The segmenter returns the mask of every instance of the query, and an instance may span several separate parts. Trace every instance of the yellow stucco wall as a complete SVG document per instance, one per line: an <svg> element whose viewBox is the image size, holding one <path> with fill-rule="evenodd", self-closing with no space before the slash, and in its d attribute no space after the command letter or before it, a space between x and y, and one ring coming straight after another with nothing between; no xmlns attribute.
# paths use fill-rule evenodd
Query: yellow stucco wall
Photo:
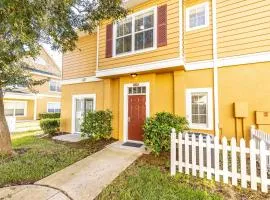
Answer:
<svg viewBox="0 0 270 200"><path fill-rule="evenodd" d="M228 137L232 137L235 136L235 128L234 109L233 102L244 102L248 103L248 117L244 119L244 134L246 139L249 139L249 130L251 125L255 124L255 111L259 111L270 112L270 86L269 82L270 68L270 63L261 63L245 65L229 67L219 68L219 82L220 122L222 133ZM242 123L240 119L237 120L238 130L237 129L238 136L238 140L242 133ZM269 131L270 125L258 127Z"/></svg>
<svg viewBox="0 0 270 200"><path fill-rule="evenodd" d="M104 94L103 89L104 91L104 85L103 81L98 81L100 82L85 83L69 85L63 85L62 87L61 112L61 131L66 132L71 132L72 126L71 122L72 120L72 95L92 94L96 94L96 109L101 111L104 107L104 100L103 96Z"/></svg>
<svg viewBox="0 0 270 200"><path fill-rule="evenodd" d="M38 114L47 112L47 104L50 103L56 103L60 102L61 104L61 98L44 97L43 97L38 97L37 99L37 118L39 118Z"/></svg>

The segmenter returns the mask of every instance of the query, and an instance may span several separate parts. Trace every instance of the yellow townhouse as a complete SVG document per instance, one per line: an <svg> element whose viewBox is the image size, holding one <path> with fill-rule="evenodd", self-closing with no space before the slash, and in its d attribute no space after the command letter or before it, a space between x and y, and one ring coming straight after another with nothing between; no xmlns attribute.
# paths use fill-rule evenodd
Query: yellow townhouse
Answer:
<svg viewBox="0 0 270 200"><path fill-rule="evenodd" d="M17 121L26 120L37 120L40 113L51 112L60 112L61 98L61 92L60 88L61 78L61 72L59 68L48 54L43 48L40 54L35 60L26 60L29 64L28 71L32 74L33 78L37 80L48 79L46 83L35 88L35 93L25 88L18 85L14 90L10 91L7 90L4 95L4 102L5 116L10 117L15 117Z"/></svg>
<svg viewBox="0 0 270 200"><path fill-rule="evenodd" d="M127 0L124 5L132 11L126 18L117 22L103 23L93 35L81 34L77 44L79 49L65 54L63 58L63 66L61 130L65 132L80 133L80 124L85 112L92 110L101 110L108 109L112 110L114 116L113 125L113 137L123 141L141 141L143 137L142 125L145 118L163 111L174 113L187 118L193 131L214 134L220 137L225 136L229 139L233 137L249 139L249 130L251 125L257 125L257 127L266 131L270 131L270 22L270 0L264 0L256 1L250 0Z"/></svg>

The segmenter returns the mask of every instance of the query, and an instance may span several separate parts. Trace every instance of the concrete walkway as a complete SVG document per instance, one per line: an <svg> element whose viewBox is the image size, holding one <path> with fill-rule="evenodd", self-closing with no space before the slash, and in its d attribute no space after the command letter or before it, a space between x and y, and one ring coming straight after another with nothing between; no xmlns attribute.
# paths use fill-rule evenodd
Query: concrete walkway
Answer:
<svg viewBox="0 0 270 200"><path fill-rule="evenodd" d="M23 188L18 192L17 186L13 193L11 188L0 189L0 200L5 199L11 200L24 199L20 197L27 199L50 200L58 199L61 200L73 199L71 200L89 200L93 199L108 185L123 171L139 157L142 153L144 149L122 147L120 143L116 142L102 150L48 177L36 182L34 186L20 186L27 188ZM36 195L41 195L36 198L27 198L27 195L33 195L33 193ZM33 187L37 187L36 192L33 192ZM55 197L54 195L60 195Z"/></svg>

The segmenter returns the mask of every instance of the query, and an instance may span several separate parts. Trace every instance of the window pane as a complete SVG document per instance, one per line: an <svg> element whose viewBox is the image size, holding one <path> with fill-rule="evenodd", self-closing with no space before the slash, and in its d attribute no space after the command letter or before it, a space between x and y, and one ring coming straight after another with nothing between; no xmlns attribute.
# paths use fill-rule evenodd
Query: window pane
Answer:
<svg viewBox="0 0 270 200"><path fill-rule="evenodd" d="M143 41L144 33L142 32L138 33L135 35L135 50L138 50L143 49Z"/></svg>
<svg viewBox="0 0 270 200"><path fill-rule="evenodd" d="M206 124L207 123L206 119L206 115L201 115L200 114L199 119L200 124Z"/></svg>
<svg viewBox="0 0 270 200"><path fill-rule="evenodd" d="M144 48L148 48L153 47L153 30L148 30L150 31L146 31L145 34L145 44Z"/></svg>
<svg viewBox="0 0 270 200"><path fill-rule="evenodd" d="M144 27L145 29L152 28L154 25L154 17L153 13L150 13L149 15L144 18Z"/></svg>
<svg viewBox="0 0 270 200"><path fill-rule="evenodd" d="M15 112L15 116L24 116L24 109L16 109Z"/></svg>
<svg viewBox="0 0 270 200"><path fill-rule="evenodd" d="M144 29L143 21L143 17L141 16L137 17L136 16L135 25L135 29L136 33L138 31L140 31Z"/></svg>
<svg viewBox="0 0 270 200"><path fill-rule="evenodd" d="M198 114L198 105L196 104L192 104L192 114Z"/></svg>
<svg viewBox="0 0 270 200"><path fill-rule="evenodd" d="M203 104L199 105L199 114L207 114L206 111L206 104Z"/></svg>
<svg viewBox="0 0 270 200"><path fill-rule="evenodd" d="M131 34L132 30L132 24L133 23L129 22L125 24L124 25L123 30L124 28L123 33L124 35Z"/></svg>
<svg viewBox="0 0 270 200"><path fill-rule="evenodd" d="M117 37L122 36L123 36L123 25L124 24L120 23L118 24L117 25Z"/></svg>
<svg viewBox="0 0 270 200"><path fill-rule="evenodd" d="M130 52L132 49L132 36L126 36L128 37L124 37L124 52L127 53L125 52Z"/></svg>
<svg viewBox="0 0 270 200"><path fill-rule="evenodd" d="M198 115L192 115L192 123L196 123L194 124L199 123Z"/></svg>
<svg viewBox="0 0 270 200"><path fill-rule="evenodd" d="M190 9L189 16L189 28L193 28L198 26L202 26L206 24L206 10L205 6L200 6L202 7L195 8L191 10Z"/></svg>
<svg viewBox="0 0 270 200"><path fill-rule="evenodd" d="M15 110L11 109L6 109L4 110L5 116L13 116L13 111Z"/></svg>
<svg viewBox="0 0 270 200"><path fill-rule="evenodd" d="M121 38L119 39L117 39L116 42L116 54L120 54L123 53L123 40L125 39Z"/></svg>

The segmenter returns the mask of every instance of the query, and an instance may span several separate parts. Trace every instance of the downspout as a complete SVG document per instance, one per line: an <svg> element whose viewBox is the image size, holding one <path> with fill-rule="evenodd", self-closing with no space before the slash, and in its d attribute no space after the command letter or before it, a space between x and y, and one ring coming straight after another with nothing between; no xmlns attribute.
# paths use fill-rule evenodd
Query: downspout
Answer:
<svg viewBox="0 0 270 200"><path fill-rule="evenodd" d="M180 58L183 62L184 61L183 50L183 0L179 0L179 44Z"/></svg>
<svg viewBox="0 0 270 200"><path fill-rule="evenodd" d="M219 91L218 86L219 88L218 81L218 61L217 42L217 19L216 4L216 0L212 0L212 14L213 32L213 67L214 85L214 110L215 132L215 136L220 137L219 132Z"/></svg>

